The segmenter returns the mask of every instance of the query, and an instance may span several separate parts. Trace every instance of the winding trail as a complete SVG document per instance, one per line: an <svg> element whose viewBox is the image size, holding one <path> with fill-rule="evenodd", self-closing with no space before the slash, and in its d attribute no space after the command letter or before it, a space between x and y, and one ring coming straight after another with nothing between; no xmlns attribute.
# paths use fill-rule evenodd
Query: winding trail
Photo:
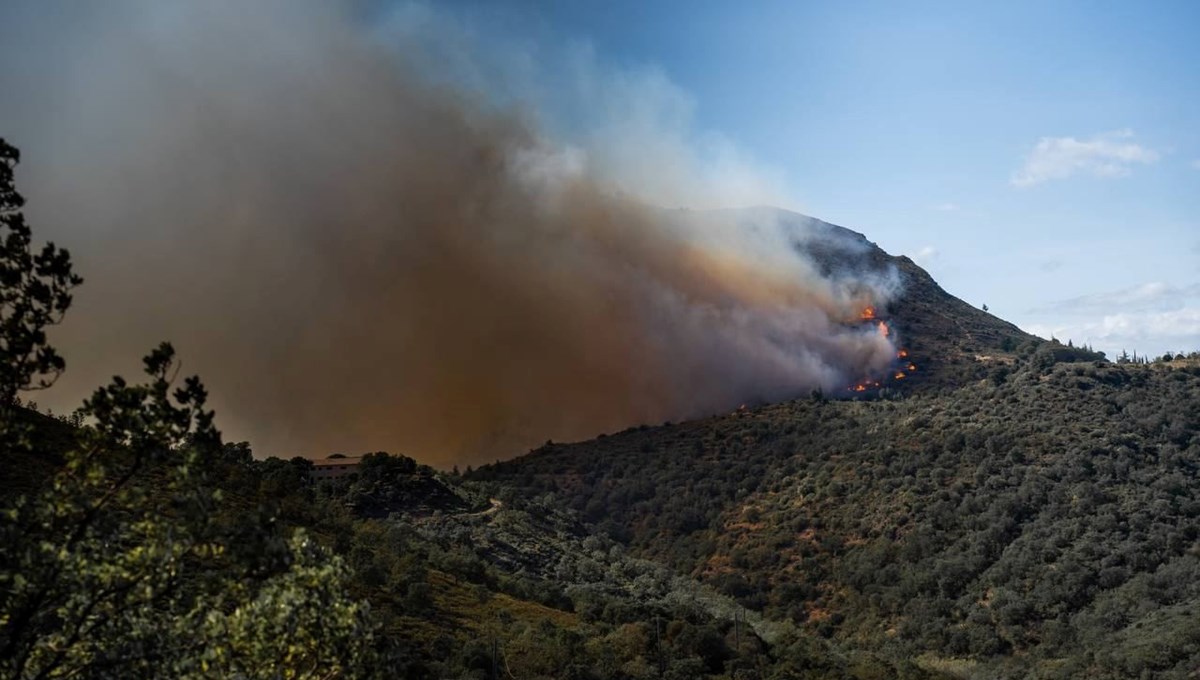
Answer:
<svg viewBox="0 0 1200 680"><path fill-rule="evenodd" d="M489 498L490 507L483 510L471 513L466 513L460 516L467 517L480 517L493 514L503 507L503 502L495 498Z"/></svg>

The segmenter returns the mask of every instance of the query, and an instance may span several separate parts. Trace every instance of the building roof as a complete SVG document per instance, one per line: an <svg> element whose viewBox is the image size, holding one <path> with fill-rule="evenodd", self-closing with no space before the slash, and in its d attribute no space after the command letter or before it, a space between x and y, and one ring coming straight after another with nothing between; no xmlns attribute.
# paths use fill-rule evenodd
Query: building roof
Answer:
<svg viewBox="0 0 1200 680"><path fill-rule="evenodd" d="M343 457L339 458L334 458L314 459L312 462L314 467L356 466L361 463L362 457Z"/></svg>

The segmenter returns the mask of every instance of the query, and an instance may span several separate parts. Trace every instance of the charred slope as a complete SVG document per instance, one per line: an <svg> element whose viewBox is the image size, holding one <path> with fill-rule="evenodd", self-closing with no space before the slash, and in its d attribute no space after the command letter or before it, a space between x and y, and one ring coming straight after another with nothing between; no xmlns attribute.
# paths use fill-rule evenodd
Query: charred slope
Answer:
<svg viewBox="0 0 1200 680"><path fill-rule="evenodd" d="M923 393L898 401L796 401L678 425L635 429L583 443L545 447L527 456L478 470L473 475L531 493L552 492L589 522L626 542L635 555L654 558L715 587L770 618L791 621L812 633L961 672L963 677L1184 677L1200 658L1200 572L1200 368L1116 365L1103 362L1061 363L1058 346L1018 351L1012 367L958 389Z"/></svg>
<svg viewBox="0 0 1200 680"><path fill-rule="evenodd" d="M1016 350L1041 340L1008 322L972 306L945 291L926 271L906 256L890 255L861 233L805 215L773 207L756 207L707 211L681 211L684 222L713 220L738 234L739 238L754 239L768 233L773 237L781 232L796 250L808 256L824 278L852 282L874 281L884 288L894 287L895 296L872 310L878 320L886 321L898 343L909 354L886 375L855 376L881 382L879 386L909 392L956 387L987 376L995 368L1013 364ZM898 369L906 372L903 380L893 378ZM878 396L878 390L871 389L865 396ZM907 369L909 362L916 365L916 371Z"/></svg>
<svg viewBox="0 0 1200 680"><path fill-rule="evenodd" d="M908 257L890 255L860 233L800 214L773 208L757 208L746 211L746 219L760 219L767 213L794 233L796 247L810 255L826 276L835 276L843 272L886 274L893 271L898 275L900 295L877 312L898 335L900 345L907 350L918 370L908 372L903 383L892 380L889 385L906 391L957 386L982 378L998 366L1011 365L1020 346L1040 340L1010 323L970 305L945 291L927 272Z"/></svg>

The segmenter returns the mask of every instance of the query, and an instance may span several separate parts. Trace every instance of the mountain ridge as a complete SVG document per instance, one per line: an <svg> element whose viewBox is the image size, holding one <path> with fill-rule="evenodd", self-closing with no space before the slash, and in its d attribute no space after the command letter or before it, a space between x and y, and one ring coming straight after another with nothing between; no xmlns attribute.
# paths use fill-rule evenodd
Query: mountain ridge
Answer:
<svg viewBox="0 0 1200 680"><path fill-rule="evenodd" d="M869 396L877 396L881 387L910 393L932 389L953 388L984 377L997 368L1013 365L1018 347L1037 345L1042 339L947 292L931 275L908 256L887 253L864 233L797 212L767 205L706 210L675 209L667 212L688 221L715 220L721 227L739 231L739 238L755 238L761 230L783 235L793 249L813 264L817 274L828 281L869 282L884 294L869 312L872 322L885 321L905 359L896 361L891 370L877 375L849 376L846 393L830 393L831 397L856 396L848 391L860 380ZM903 379L894 375L903 371Z"/></svg>

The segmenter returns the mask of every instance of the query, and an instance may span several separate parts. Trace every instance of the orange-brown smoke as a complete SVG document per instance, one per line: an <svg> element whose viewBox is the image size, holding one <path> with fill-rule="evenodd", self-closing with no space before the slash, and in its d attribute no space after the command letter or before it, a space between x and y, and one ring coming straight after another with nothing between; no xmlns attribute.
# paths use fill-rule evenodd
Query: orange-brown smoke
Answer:
<svg viewBox="0 0 1200 680"><path fill-rule="evenodd" d="M33 53L19 66L0 66L0 85L27 96L0 116L0 132L26 151L18 176L34 227L72 250L86 282L67 321L53 337L68 359L68 371L50 398L73 404L113 372L132 373L137 357L163 338L174 341L189 372L199 373L213 392L219 423L234 438L249 438L260 454L320 456L333 451L392 450L436 464L473 463L516 454L541 440L580 438L637 424L725 411L739 404L842 388L847 378L886 369L897 352L884 336L857 323L863 305L885 302L888 292L875 278L825 278L793 247L783 212L728 213L663 209L629 193L611 170L592 167L586 150L552 139L529 113L428 75L400 50L384 50L363 35L350 12L319 3L197 4L148 13L65 5L82 29L67 31L47 48L0 34ZM61 26L26 9L23 30ZM646 167L674 161L646 155Z"/></svg>

